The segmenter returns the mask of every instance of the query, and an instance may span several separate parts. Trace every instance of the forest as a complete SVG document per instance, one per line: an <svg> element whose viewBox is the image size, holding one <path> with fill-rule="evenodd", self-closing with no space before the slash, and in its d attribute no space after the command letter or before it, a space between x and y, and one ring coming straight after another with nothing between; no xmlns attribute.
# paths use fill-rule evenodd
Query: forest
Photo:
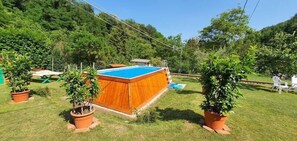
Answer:
<svg viewBox="0 0 297 141"><path fill-rule="evenodd" d="M153 26L138 23L132 19L128 19L122 20L113 15L102 12L96 12L92 6L86 3L75 0L0 0L0 51L13 50L21 54L26 54L32 59L35 68L53 69L57 71L62 71L68 65L76 65L83 63L85 67L94 63L98 69L106 68L111 64L115 63L130 64L130 60L135 58L150 59L153 65L159 65L166 59L172 72L187 73L200 73L201 63L205 61L209 54L213 52L217 55L224 56L232 54L236 54L243 58L247 55L250 48L254 48L256 55L256 61L253 67L255 72L271 75L281 73L287 75L292 75L297 72L297 14L288 20L273 26L267 27L257 31L248 26L249 18L240 7L229 10L212 19L210 25L197 32L197 36L183 41L181 34L166 37Z"/></svg>

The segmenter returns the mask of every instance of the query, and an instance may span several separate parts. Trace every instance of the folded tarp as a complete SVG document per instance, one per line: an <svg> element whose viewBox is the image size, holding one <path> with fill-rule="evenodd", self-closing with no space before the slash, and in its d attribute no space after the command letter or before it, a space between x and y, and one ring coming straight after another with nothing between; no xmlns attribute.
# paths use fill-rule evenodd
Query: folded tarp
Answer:
<svg viewBox="0 0 297 141"><path fill-rule="evenodd" d="M183 89L185 89L183 88L187 85L186 84L182 84L173 83L169 84L168 88L171 89L180 89L178 90Z"/></svg>

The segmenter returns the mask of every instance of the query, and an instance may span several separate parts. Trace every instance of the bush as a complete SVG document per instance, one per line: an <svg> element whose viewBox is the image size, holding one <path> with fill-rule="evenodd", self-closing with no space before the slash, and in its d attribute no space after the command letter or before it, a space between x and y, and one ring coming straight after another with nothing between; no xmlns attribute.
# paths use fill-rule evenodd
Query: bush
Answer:
<svg viewBox="0 0 297 141"><path fill-rule="evenodd" d="M36 94L43 97L50 98L52 92L50 88L46 87L42 87L44 88L40 87L35 90L35 94Z"/></svg>
<svg viewBox="0 0 297 141"><path fill-rule="evenodd" d="M50 59L50 54L51 52L49 47L44 43L42 39L38 39L38 37L35 37L37 33L30 33L30 31L22 31L14 30L10 29L12 30L0 30L0 51L6 50L18 52L16 53L20 54L25 55L29 57L32 62L32 66L36 67L37 68L46 68L50 63L51 57Z"/></svg>
<svg viewBox="0 0 297 141"><path fill-rule="evenodd" d="M148 111L142 114L138 114L140 113L136 112L137 119L136 122L139 123L152 123L156 122L156 121L159 117L159 111L158 113L156 108L154 109L148 110Z"/></svg>
<svg viewBox="0 0 297 141"><path fill-rule="evenodd" d="M9 82L8 84L10 88L11 86L12 92L22 92L28 90L28 86L30 83L32 77L31 68L31 59L26 55L21 55L14 52L2 52L2 58L3 60L2 65L5 77L5 78L9 80Z"/></svg>
<svg viewBox="0 0 297 141"><path fill-rule="evenodd" d="M202 85L205 90L205 99L200 106L204 111L213 112L222 115L224 115L233 110L236 105L236 100L242 95L239 90L238 85L242 78L246 78L246 74L253 70L251 69L255 62L255 53L257 48L255 46L251 46L248 51L245 57L241 58L237 55L224 56L220 56L215 54L210 54L209 58L203 65L201 73L200 81Z"/></svg>
<svg viewBox="0 0 297 141"><path fill-rule="evenodd" d="M97 72L96 70L91 68L87 68L85 71L88 73L83 73L84 71L77 70L73 70L65 72L63 75L64 84L61 86L65 87L66 93L69 99L73 106L73 112L76 114L85 114L84 109L82 108L87 107L91 108L87 110L92 111L92 103L95 97L97 97L100 87L99 89L99 84L97 80ZM81 107L81 111L76 111L75 109L79 107Z"/></svg>
<svg viewBox="0 0 297 141"><path fill-rule="evenodd" d="M224 58L220 58L211 54L208 61L204 64L202 69L200 81L205 89L205 99L201 105L202 109L206 111L213 112L222 115L226 114L232 110L235 106L235 102L238 97L242 95L238 89L237 86L240 80L245 77L240 64L239 56L233 55L229 57Z"/></svg>

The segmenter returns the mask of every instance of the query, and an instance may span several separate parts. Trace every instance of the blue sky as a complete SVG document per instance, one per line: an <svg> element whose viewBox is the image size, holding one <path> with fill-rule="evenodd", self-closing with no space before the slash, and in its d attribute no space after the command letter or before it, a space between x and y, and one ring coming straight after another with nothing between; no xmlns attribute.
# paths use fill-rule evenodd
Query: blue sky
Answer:
<svg viewBox="0 0 297 141"><path fill-rule="evenodd" d="M239 6L243 6L246 0L86 0L95 6L109 13L117 16L121 19L132 19L140 23L152 25L165 36L176 35L181 33L184 40L194 36L198 36L198 32L210 24L210 20L223 12ZM264 27L273 25L286 20L294 16L297 12L297 0L261 0L249 24L253 29L259 30ZM246 13L250 16L258 0L249 0L246 6Z"/></svg>

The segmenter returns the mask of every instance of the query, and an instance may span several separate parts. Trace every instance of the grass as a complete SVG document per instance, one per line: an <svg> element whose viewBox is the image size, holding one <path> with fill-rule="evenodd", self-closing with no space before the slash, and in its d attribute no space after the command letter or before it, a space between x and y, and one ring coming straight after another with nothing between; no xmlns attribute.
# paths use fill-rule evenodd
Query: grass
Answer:
<svg viewBox="0 0 297 141"><path fill-rule="evenodd" d="M10 100L9 89L6 85L0 85L0 140L97 140L297 140L297 109L297 95L293 93L285 93L279 94L276 92L270 92L270 85L252 85L242 84L241 89L244 95L239 101L238 106L235 110L235 114L232 114L228 117L227 124L232 130L231 135L224 136L216 134L210 133L201 127L198 123L203 117L203 111L198 107L204 97L200 94L201 86L196 80L186 77L174 77L175 82L188 84L184 90L179 91L171 90L159 99L152 107L158 107L161 116L156 123L148 124L140 124L132 122L128 119L117 115L101 111L96 111L95 116L101 121L101 125L87 133L75 134L66 129L68 114L71 104L61 98L65 95L64 91L60 86L60 82L54 82L44 85L33 82L30 87L33 91L42 87L50 87L51 93L49 98L34 94L34 100L24 103L11 105L7 103Z"/></svg>
<svg viewBox="0 0 297 141"><path fill-rule="evenodd" d="M249 74L248 73L247 78L246 80L250 80L264 82L268 82L273 83L272 76L264 76L261 74ZM289 84L291 84L291 78L283 80L284 81L288 83Z"/></svg>
<svg viewBox="0 0 297 141"><path fill-rule="evenodd" d="M247 76L247 80L259 81L264 82L271 82L272 84L273 80L272 82L272 77L268 76L265 76L257 74L248 74Z"/></svg>

